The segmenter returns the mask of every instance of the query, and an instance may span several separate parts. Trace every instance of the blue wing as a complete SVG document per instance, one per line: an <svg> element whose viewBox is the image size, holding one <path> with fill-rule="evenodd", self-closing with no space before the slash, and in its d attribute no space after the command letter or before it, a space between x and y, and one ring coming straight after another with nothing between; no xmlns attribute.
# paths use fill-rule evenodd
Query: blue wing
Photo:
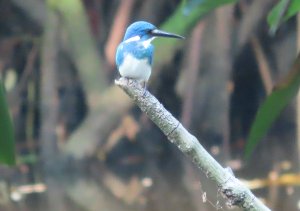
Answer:
<svg viewBox="0 0 300 211"><path fill-rule="evenodd" d="M116 58L115 58L116 60L116 64L118 68L123 62L124 56L123 43L120 43L117 49L116 54Z"/></svg>
<svg viewBox="0 0 300 211"><path fill-rule="evenodd" d="M130 54L131 54L136 58L140 59L144 59L147 58L150 65L152 65L153 58L154 46L150 44L146 49L141 43L141 42L136 41L138 42L128 42L130 43L123 42L118 46L116 54L116 64L118 68L123 62L125 55Z"/></svg>

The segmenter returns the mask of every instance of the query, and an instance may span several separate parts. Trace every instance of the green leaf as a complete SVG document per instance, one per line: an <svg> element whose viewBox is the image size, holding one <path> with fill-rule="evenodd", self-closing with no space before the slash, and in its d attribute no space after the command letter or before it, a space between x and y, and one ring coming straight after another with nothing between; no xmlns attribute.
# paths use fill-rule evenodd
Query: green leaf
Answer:
<svg viewBox="0 0 300 211"><path fill-rule="evenodd" d="M17 163L20 164L36 164L38 162L38 158L37 155L33 154L33 153L30 154L22 155L18 157L17 158Z"/></svg>
<svg viewBox="0 0 300 211"><path fill-rule="evenodd" d="M248 159L259 142L265 135L274 122L281 112L291 100L295 96L297 95L299 89L300 83L300 54L299 54L294 64L285 79L276 85L273 91L266 99L260 107L257 113L253 124L252 125L246 146L245 153L246 158Z"/></svg>
<svg viewBox="0 0 300 211"><path fill-rule="evenodd" d="M187 1L183 8L183 11L185 15L189 15L190 12L197 8L201 8L204 14L209 12L225 4L236 2L236 0L191 0Z"/></svg>
<svg viewBox="0 0 300 211"><path fill-rule="evenodd" d="M161 29L178 34L182 35L186 35L202 18L210 12L217 8L226 4L233 3L237 2L239 0L191 0L189 1L183 1L175 12L169 17L167 21L160 26ZM171 54L167 52L172 52L176 50L180 45L184 43L182 40L172 39L156 39L154 42L156 47L155 58L155 65L160 65L161 62L169 61Z"/></svg>
<svg viewBox="0 0 300 211"><path fill-rule="evenodd" d="M300 10L300 1L298 0L281 0L278 4L273 7L273 8L269 13L267 20L270 27L270 33L273 34L276 32L279 26L282 22L286 21L293 16L297 14Z"/></svg>
<svg viewBox="0 0 300 211"><path fill-rule="evenodd" d="M0 78L0 163L6 164L9 165L15 165L15 149L14 136L12 120L11 120L7 103L6 101L4 87L2 82Z"/></svg>

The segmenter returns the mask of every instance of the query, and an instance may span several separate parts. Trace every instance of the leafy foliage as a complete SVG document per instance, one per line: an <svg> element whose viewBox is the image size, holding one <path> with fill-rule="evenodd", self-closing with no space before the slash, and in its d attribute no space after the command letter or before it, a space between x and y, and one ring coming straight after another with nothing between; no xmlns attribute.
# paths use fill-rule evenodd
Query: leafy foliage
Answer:
<svg viewBox="0 0 300 211"><path fill-rule="evenodd" d="M8 106L6 101L4 87L1 80L0 81L0 162L4 164L10 165L14 165L15 163L15 147L14 138L13 127L9 112Z"/></svg>
<svg viewBox="0 0 300 211"><path fill-rule="evenodd" d="M198 21L210 12L217 8L226 4L233 3L237 2L239 0L192 0L188 1L183 1L176 11L168 19L160 28L167 31L182 35L184 35L192 29ZM174 39L158 39L154 41L157 45L157 49L155 55L155 64L160 64L161 61L165 61L169 60L169 53L165 52L172 52L178 47L178 43L184 43L180 40Z"/></svg>
<svg viewBox="0 0 300 211"><path fill-rule="evenodd" d="M270 30L271 34L274 34L277 30L279 26L282 22L286 21L290 18L296 14L300 11L300 1L298 0L281 0L278 4L274 6L274 7L269 14L267 18L268 23L270 27Z"/></svg>
<svg viewBox="0 0 300 211"><path fill-rule="evenodd" d="M250 158L249 157L260 140L267 132L280 113L291 100L298 92L300 85L300 53L286 78L284 80L277 84L272 93L267 98L260 107L258 111L249 135L245 153L246 153L246 158Z"/></svg>

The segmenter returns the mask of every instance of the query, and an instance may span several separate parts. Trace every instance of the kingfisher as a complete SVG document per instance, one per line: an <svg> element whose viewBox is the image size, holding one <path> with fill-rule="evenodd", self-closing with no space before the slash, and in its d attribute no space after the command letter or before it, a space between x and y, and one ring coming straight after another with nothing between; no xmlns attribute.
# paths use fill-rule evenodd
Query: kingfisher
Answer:
<svg viewBox="0 0 300 211"><path fill-rule="evenodd" d="M184 39L184 37L179 35L163 31L158 29L157 27L150 23L145 21L138 21L131 24L127 29L124 36L123 40L117 48L116 55L116 64L119 72L121 76L127 78L134 79L138 81L144 85L144 90L146 90L146 84L151 74L152 64L153 59L154 47L151 43L156 37L166 37L173 38Z"/></svg>

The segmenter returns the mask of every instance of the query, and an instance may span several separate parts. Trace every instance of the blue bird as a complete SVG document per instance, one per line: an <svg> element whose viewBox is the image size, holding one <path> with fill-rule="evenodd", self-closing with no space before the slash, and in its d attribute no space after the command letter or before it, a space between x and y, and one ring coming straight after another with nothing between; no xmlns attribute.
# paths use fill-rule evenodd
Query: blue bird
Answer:
<svg viewBox="0 0 300 211"><path fill-rule="evenodd" d="M122 77L134 79L144 84L144 88L146 88L146 84L151 74L154 46L150 43L157 37L169 37L174 38L185 39L182 36L160 30L156 27L150 23L143 21L139 21L131 24L127 29L123 41L119 45L117 49L116 56L116 62L119 72Z"/></svg>

